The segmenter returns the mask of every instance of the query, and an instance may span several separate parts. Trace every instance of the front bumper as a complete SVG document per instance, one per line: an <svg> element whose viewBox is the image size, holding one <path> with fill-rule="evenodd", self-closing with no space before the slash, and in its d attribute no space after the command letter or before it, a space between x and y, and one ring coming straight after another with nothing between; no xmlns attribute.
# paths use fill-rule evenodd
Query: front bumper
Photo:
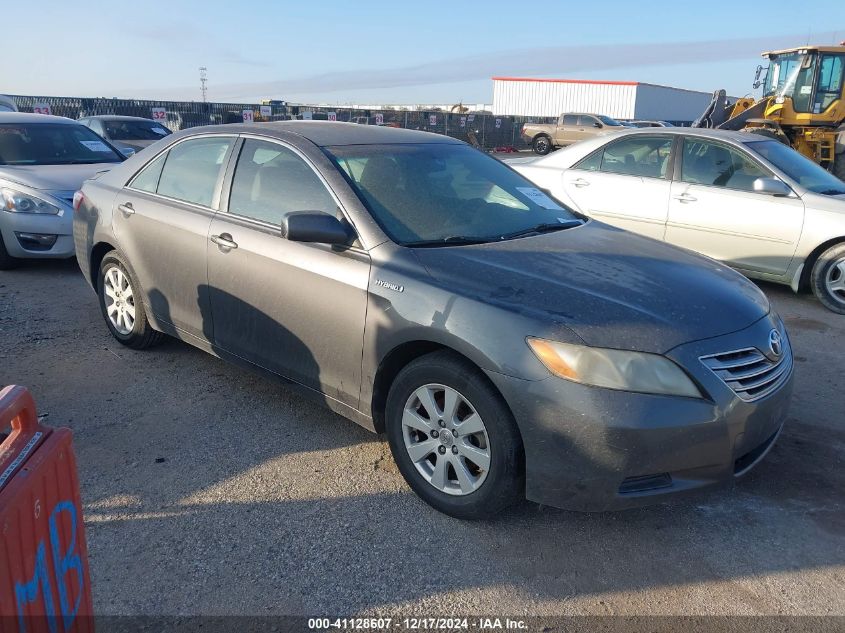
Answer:
<svg viewBox="0 0 845 633"><path fill-rule="evenodd" d="M61 215L50 215L19 213L0 211L0 233L7 251L13 258L69 258L74 256L75 252L72 231L72 210L63 208ZM52 246L46 249L36 247L33 243L21 238L20 234L54 235L56 239Z"/></svg>
<svg viewBox="0 0 845 633"><path fill-rule="evenodd" d="M632 393L586 386L554 377L538 381L527 381L492 373L488 374L512 408L524 442L526 462L526 496L533 501L566 509L588 511L612 510L658 502L679 493L722 484L746 473L763 458L776 440L785 419L792 390L792 364L776 390L753 402L743 401L698 359L702 356L761 344L777 323L772 315L738 333L680 346L667 354L690 373L707 397L698 399ZM791 347L787 345L785 353L791 355Z"/></svg>

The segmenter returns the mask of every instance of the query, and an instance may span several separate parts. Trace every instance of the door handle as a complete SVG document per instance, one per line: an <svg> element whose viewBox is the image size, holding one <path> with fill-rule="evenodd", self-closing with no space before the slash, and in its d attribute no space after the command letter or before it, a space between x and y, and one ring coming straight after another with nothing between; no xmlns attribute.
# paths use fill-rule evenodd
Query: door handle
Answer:
<svg viewBox="0 0 845 633"><path fill-rule="evenodd" d="M674 197L677 200L682 203L686 203L693 202L697 201L697 198L687 193L684 193Z"/></svg>
<svg viewBox="0 0 845 633"><path fill-rule="evenodd" d="M124 214L128 216L134 214L135 212L132 202L126 202L118 206L118 210Z"/></svg>
<svg viewBox="0 0 845 633"><path fill-rule="evenodd" d="M214 243L221 249L234 249L238 248L238 244L233 240L231 235L227 233L224 233L219 235L212 235L210 239Z"/></svg>
<svg viewBox="0 0 845 633"><path fill-rule="evenodd" d="M583 178L579 178L572 181L573 185L580 188L583 187L589 186L591 183Z"/></svg>

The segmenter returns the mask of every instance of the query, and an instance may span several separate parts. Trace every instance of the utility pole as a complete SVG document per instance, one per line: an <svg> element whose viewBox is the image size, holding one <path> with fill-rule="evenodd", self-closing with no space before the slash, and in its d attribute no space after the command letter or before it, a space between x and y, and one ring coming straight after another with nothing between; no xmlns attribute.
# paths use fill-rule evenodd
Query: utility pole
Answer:
<svg viewBox="0 0 845 633"><path fill-rule="evenodd" d="M205 103L207 102L207 67L203 66L199 67L200 79L201 86L202 102Z"/></svg>

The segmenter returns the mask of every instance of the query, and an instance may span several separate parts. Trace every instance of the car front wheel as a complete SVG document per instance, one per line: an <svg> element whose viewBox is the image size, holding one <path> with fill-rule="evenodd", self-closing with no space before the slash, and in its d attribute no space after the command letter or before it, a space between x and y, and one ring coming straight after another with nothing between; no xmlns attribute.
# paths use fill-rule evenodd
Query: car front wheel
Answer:
<svg viewBox="0 0 845 633"><path fill-rule="evenodd" d="M811 284L814 294L825 307L839 314L845 314L845 242L833 246L820 255L813 267L811 274Z"/></svg>
<svg viewBox="0 0 845 633"><path fill-rule="evenodd" d="M161 339L162 335L151 327L147 319L138 284L128 264L117 251L111 251L104 258L101 264L98 280L98 294L102 314L111 333L120 343L134 349L142 349L152 346Z"/></svg>
<svg viewBox="0 0 845 633"><path fill-rule="evenodd" d="M475 519L493 516L522 497L524 488L522 442L511 413L501 397L479 371L465 360L448 352L436 352L420 358L405 367L395 379L388 396L386 415L386 430L393 457L410 487L424 500L436 509L455 518Z"/></svg>

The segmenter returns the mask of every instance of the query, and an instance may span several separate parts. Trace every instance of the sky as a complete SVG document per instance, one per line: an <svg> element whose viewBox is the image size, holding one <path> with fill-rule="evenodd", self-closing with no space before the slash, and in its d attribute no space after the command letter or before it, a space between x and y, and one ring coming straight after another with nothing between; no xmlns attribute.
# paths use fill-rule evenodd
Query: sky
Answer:
<svg viewBox="0 0 845 633"><path fill-rule="evenodd" d="M300 103L355 104L407 104L492 103L492 75L648 82L710 92L723 87L734 97L749 94L761 51L810 43L831 44L845 40L845 11L841 0L815 0L805 3L774 0L764 3L662 1L638 2L610 0L594 3L564 0L508 1L393 0L221 2L214 0L171 0L165 3L89 2L0 0L4 25L0 58L0 93L45 96L87 96L201 100L199 66L207 67L209 101L254 102L265 97Z"/></svg>

